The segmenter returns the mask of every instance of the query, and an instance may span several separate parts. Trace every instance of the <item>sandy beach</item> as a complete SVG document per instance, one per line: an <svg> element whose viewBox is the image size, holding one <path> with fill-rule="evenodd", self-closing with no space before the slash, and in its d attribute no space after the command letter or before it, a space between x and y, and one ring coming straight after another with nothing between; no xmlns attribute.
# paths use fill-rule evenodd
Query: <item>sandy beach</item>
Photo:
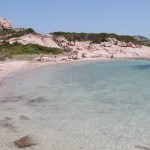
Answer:
<svg viewBox="0 0 150 150"><path fill-rule="evenodd" d="M26 67L30 64L29 63L28 61L6 61L2 62L1 60L0 65L0 81L8 75L12 75L10 74L24 67Z"/></svg>
<svg viewBox="0 0 150 150"><path fill-rule="evenodd" d="M14 75L14 73L20 70L22 70L26 68L33 68L40 67L48 65L52 65L64 63L71 63L78 62L93 61L107 61L112 59L109 58L83 58L85 59L71 60L56 61L54 62L48 61L44 62L32 61L15 61L17 60L9 61L0 61L0 83L4 78Z"/></svg>
<svg viewBox="0 0 150 150"><path fill-rule="evenodd" d="M49 0L41 1L35 1L29 0L21 1L17 0L9 1L1 1L0 30L0 150L150 150L150 44L150 22L149 18L150 10L150 1L133 1L129 0L123 1L113 1L109 0L105 1L96 0L78 1L53 1Z"/></svg>

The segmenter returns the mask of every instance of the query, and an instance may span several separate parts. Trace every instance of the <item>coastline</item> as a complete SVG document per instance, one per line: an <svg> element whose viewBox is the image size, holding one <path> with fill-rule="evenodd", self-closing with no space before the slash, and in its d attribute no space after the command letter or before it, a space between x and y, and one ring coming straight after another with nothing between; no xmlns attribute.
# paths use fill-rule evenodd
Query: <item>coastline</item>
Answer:
<svg viewBox="0 0 150 150"><path fill-rule="evenodd" d="M34 69L35 68L42 67L50 65L62 64L69 63L88 62L86 61L108 61L112 59L108 58L100 58L102 59L96 58L83 58L85 59L71 60L66 60L53 62L51 61L23 61L11 60L13 61L0 61L0 83L6 78L11 76L15 74L17 72L25 69L26 68Z"/></svg>
<svg viewBox="0 0 150 150"><path fill-rule="evenodd" d="M3 61L5 62L0 61L0 83L6 78L11 76L15 74L17 72L26 69L24 68L28 68L32 69L35 68L42 67L50 65L63 64L68 63L66 64L71 63L75 63L91 61L115 61L119 60L123 61L134 60L145 60L150 61L150 57L149 59L147 58L140 58L142 59L136 58L138 59L132 58L125 59L121 58L113 58L115 59L107 58L82 58L84 59L71 60L55 61L56 62L48 61L19 61L15 60L9 61Z"/></svg>
<svg viewBox="0 0 150 150"><path fill-rule="evenodd" d="M111 119L110 122L114 122L114 119L119 117L110 117L111 115L116 116L121 113L119 120L121 120L123 114L128 118L128 112L120 111L122 105L120 101L120 96L114 97L113 91L117 90L120 94L120 90L118 90L119 83L115 80L106 80L107 84L107 88L111 86L112 91L110 93L100 95L100 98L109 98L106 96L112 97L115 102L120 104L120 109L116 103L115 111L112 111L109 107L110 105L114 107L114 102L111 103L112 99L110 98L110 103L107 109L105 103L103 106L103 101L100 103L98 99L91 105L90 99L93 99L93 93L85 103L85 96L92 91L88 91L86 95L84 93L86 88L82 90L84 84L79 88L74 87L72 88L72 84L68 84L67 89L65 87L66 82L59 84L61 80L57 82L56 78L60 77L61 78L63 74L65 77L64 81L73 81L71 80L65 80L68 78L68 71L65 70L62 75L59 69L56 73L52 74L54 78L51 78L48 73L48 76L43 75L42 72L39 73L38 69L47 68L47 65L50 70L56 67L60 68L62 65L62 69L66 69L68 65L77 64L75 72L69 69L70 75L73 80L74 76L75 77L74 82L76 78L73 73L77 72L80 73L81 67L78 71L78 64L86 64L86 68L91 72L88 67L92 67L90 63L95 62L100 66L98 76L99 82L100 84L98 89L97 87L97 91L101 90L100 88L105 88L104 84L100 78L104 75L105 70L105 66L110 65L110 67L106 67L107 73L111 76L118 78L117 74L122 77L127 76L122 73L126 73L126 69L118 73L113 71L111 64L116 61L118 63L122 61L127 62L131 59L100 59L86 58L88 59L83 59L67 61L51 62L37 62L21 61L3 62L3 68L5 68L5 72L3 75L3 79L1 89L2 96L1 111L1 130L2 134L1 139L1 147L9 147L6 149L16 149L15 145L13 145L13 141L21 138L27 135L31 136L36 143L37 140L37 149L42 149L46 150L45 145L49 147L56 146L57 141L70 138L74 140L79 139L79 137L74 136L74 132L72 135L72 128L74 127L76 129L77 135L84 132L93 131L88 134L94 136L90 139L94 139L97 132L97 126L102 125L99 129L103 129L105 121L101 123L104 115ZM59 89L57 86L61 85L60 86L64 85L64 93L72 90L72 92L67 92L70 94L65 94L63 98L57 97ZM75 121L81 126L75 127L74 126L74 116L82 114L83 121L82 124L79 116ZM50 95L54 92L56 101L49 97L47 98L43 97L47 94ZM35 76L47 77L42 82L38 82L38 78L33 79ZM126 131L123 133L117 132L117 128L115 128L114 133L121 134L126 137ZM17 88L12 89L13 92L9 94L9 90L14 87L14 83L18 85ZM64 146L65 147L69 147L63 142L59 144L58 143L58 147ZM80 91L80 89L83 93L80 98L76 93ZM116 126L116 123L106 126L106 128ZM57 91L48 90L55 86ZM3 99L3 90L5 94L9 96ZM71 134L71 135L63 136L66 131ZM108 131L104 137L105 139L109 135L110 131ZM88 124L88 128L81 130L85 127L85 123ZM46 129L41 130L41 126L45 125ZM47 83L44 90L44 86L38 86ZM88 138L88 135L83 135L83 138ZM109 81L113 81L113 85L109 84ZM72 89L79 89L75 93ZM64 117L66 117L65 121L68 123L64 124ZM29 80L29 84L25 78L27 77ZM52 108L60 108L60 111ZM86 70L84 75L81 76L87 76ZM99 115L102 119L92 119L95 118L99 118ZM134 76L137 72L133 70L131 73L135 72ZM132 78L130 78L130 82L132 85ZM74 98L82 100L75 101ZM25 89L28 89L29 96ZM94 79L95 74L93 74L92 79ZM133 112L132 107L129 111ZM97 142L96 138L93 145ZM61 124L60 126L56 123L58 122ZM113 138L112 143L116 140ZM129 74L127 78L129 78L131 74ZM21 79L25 79L22 83ZM122 86L126 80L122 82ZM50 138L52 142L48 142ZM32 80L35 80L33 85ZM96 115L93 118L93 113ZM118 125L118 120L115 121ZM126 126L126 121L123 125ZM92 125L94 121L95 126ZM121 125L120 130L122 129L122 124ZM85 144L86 140L82 142ZM110 109L109 113L106 112ZM122 68L121 64L119 68ZM133 103L134 101L134 95L133 97ZM115 101L117 97L118 101ZM46 72L49 71L44 69ZM60 73L57 77L58 72ZM108 90L101 91L105 92ZM101 108L102 111L98 110ZM103 63L105 65L100 65ZM14 78L15 74L17 76ZM114 86L117 84L117 87ZM131 70L133 69L129 67ZM98 71L94 69L96 72ZM32 71L34 72L32 75ZM124 88L126 89L126 85ZM122 99L124 100L124 96ZM126 109L128 110L128 106ZM90 90L91 88L87 89Z"/></svg>

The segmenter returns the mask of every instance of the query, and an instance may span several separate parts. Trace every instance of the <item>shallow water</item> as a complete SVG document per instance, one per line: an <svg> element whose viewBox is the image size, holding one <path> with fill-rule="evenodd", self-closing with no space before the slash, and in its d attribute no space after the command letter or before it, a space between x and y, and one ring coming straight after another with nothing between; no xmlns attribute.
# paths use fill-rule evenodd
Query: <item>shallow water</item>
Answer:
<svg viewBox="0 0 150 150"><path fill-rule="evenodd" d="M9 150L16 149L13 141L28 134L32 136L38 144L26 149L39 150L100 150L130 150L150 148L150 65L150 61L113 61L111 62L93 62L53 65L30 71L24 71L4 81L0 88L0 146L2 150Z"/></svg>

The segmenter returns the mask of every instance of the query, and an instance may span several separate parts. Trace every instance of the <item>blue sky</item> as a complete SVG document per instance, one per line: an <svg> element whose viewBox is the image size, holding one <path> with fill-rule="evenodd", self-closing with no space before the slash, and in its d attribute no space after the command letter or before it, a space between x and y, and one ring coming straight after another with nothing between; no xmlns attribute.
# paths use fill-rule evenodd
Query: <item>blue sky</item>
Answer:
<svg viewBox="0 0 150 150"><path fill-rule="evenodd" d="M0 10L0 16L5 18L11 21L15 27L23 27L27 28L31 27L40 33L47 33L57 31L82 32L91 32L97 33L104 32L121 34L138 35L142 35L150 37L150 0L1 0L0 5L1 5Z"/></svg>

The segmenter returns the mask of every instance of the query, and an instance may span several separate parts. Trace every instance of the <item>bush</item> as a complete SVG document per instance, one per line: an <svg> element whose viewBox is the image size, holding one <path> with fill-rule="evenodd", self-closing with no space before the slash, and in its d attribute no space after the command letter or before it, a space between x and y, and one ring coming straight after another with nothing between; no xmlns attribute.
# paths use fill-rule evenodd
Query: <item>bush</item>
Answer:
<svg viewBox="0 0 150 150"><path fill-rule="evenodd" d="M66 32L55 32L53 33L52 33L55 37L60 36L64 36L67 40L72 41L88 41L88 40L93 42L94 43L102 43L100 42L106 41L107 38L115 38L120 41L129 42L131 42L137 44L144 44L140 41L139 41L133 37L131 36L119 35L112 33L76 33L72 32L74 33Z"/></svg>
<svg viewBox="0 0 150 150"><path fill-rule="evenodd" d="M10 29L4 29L0 31L0 36L1 36L3 40L7 40L11 38L17 38L17 37L32 33L33 34L37 34L32 28L28 28L28 29L17 31Z"/></svg>
<svg viewBox="0 0 150 150"><path fill-rule="evenodd" d="M65 52L71 52L73 50L70 48L66 48L62 50Z"/></svg>
<svg viewBox="0 0 150 150"><path fill-rule="evenodd" d="M13 55L31 54L52 54L56 55L61 53L64 52L60 49L56 48L50 48L38 45L31 44L25 45L19 44L21 43L15 43L11 45L11 44L5 42L5 44L4 42L1 46L0 44L0 50L6 49L5 50L5 52L10 53L8 54L12 56Z"/></svg>
<svg viewBox="0 0 150 150"><path fill-rule="evenodd" d="M0 61L5 61L7 59L12 59L12 57L10 53L6 50L4 49L0 49Z"/></svg>

